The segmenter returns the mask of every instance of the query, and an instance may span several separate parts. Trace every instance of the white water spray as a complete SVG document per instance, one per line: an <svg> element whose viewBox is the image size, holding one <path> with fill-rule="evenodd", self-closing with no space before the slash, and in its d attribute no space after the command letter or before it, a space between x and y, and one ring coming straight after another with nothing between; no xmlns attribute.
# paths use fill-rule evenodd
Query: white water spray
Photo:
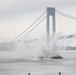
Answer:
<svg viewBox="0 0 76 75"><path fill-rule="evenodd" d="M3 48L1 45L0 50L3 49L3 51L5 47L6 47L8 48L4 50L6 50L6 51L4 51L0 52L0 60L1 58L4 59L28 59L26 60L32 59L30 60L34 59L37 60L35 59L39 59L39 57L47 58L52 56L54 53L55 55L57 50L56 43L58 39L61 35L61 33L57 34L54 35L56 36L51 37L49 43L49 50L46 49L48 49L47 46L47 39L46 41L47 36L45 35L43 36L39 39L33 39L30 37L25 38L19 41L17 41L9 42L9 44L7 43L3 43L6 45L3 45ZM8 51L7 51L7 49L8 49L10 50ZM11 49L10 47L11 44Z"/></svg>

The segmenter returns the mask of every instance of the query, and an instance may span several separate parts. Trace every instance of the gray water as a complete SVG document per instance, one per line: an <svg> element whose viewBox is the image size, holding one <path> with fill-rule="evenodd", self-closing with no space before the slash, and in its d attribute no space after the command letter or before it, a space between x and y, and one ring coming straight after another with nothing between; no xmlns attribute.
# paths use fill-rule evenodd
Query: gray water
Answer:
<svg viewBox="0 0 76 75"><path fill-rule="evenodd" d="M76 73L76 59L74 58L65 58L63 59L52 59L38 60L16 60L18 61L14 60L11 61L7 60L9 61L4 61L0 62L0 75L28 75L29 72L31 75L58 75L58 72L61 72L62 74L63 75L75 75Z"/></svg>

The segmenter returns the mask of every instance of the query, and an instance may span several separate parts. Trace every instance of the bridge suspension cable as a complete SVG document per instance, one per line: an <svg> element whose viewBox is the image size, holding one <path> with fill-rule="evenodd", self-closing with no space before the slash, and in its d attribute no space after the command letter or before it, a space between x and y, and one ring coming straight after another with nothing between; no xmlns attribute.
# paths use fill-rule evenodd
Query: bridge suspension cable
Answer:
<svg viewBox="0 0 76 75"><path fill-rule="evenodd" d="M76 20L76 17L69 15L58 10L56 10L56 14L57 13L61 15L71 19Z"/></svg>
<svg viewBox="0 0 76 75"><path fill-rule="evenodd" d="M38 20L37 18L36 21L35 21L25 30L14 39L12 40L16 40L21 36L29 29L41 18L46 12L46 10L39 16Z"/></svg>
<svg viewBox="0 0 76 75"><path fill-rule="evenodd" d="M19 39L21 39L25 36L27 35L37 27L46 17L46 16L36 25L29 31L22 37Z"/></svg>

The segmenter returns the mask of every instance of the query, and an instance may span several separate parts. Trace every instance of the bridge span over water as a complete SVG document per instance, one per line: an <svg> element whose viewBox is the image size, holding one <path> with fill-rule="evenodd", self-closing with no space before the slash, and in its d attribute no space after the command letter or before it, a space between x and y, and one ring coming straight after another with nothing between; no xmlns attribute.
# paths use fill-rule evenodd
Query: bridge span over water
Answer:
<svg viewBox="0 0 76 75"><path fill-rule="evenodd" d="M55 33L60 33L61 32L65 34L66 34L68 40L68 38L74 38L72 37L76 38L75 34L76 36L76 17L70 15L65 13L58 10L53 7L47 7L47 8L39 17L35 22L32 23L34 24L32 24L25 30L14 39L14 40L18 40L24 38L22 37L26 36L33 31L34 31L34 29L38 27L38 26L43 24L42 23L46 18L46 23L45 26L46 24L46 29L47 37L51 36L50 35L54 36ZM66 36L61 36L60 39L64 38Z"/></svg>

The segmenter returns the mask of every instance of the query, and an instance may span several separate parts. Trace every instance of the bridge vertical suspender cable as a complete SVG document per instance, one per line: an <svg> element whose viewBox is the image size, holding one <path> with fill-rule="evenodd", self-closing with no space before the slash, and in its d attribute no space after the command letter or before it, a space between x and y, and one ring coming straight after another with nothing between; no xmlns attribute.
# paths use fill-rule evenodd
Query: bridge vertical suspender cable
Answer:
<svg viewBox="0 0 76 75"><path fill-rule="evenodd" d="M12 40L16 40L21 36L29 29L41 18L46 12L46 9L39 17L39 18L34 22L25 30L14 39Z"/></svg>
<svg viewBox="0 0 76 75"><path fill-rule="evenodd" d="M70 32L69 32L69 28L72 32L75 32L75 27L73 27L73 26L76 26L76 17L70 15L60 11L62 11L56 10L57 15L59 15L63 17L63 23L61 23L63 25L63 31L66 32L68 35ZM72 28L69 27L71 26ZM64 26L66 27L64 28ZM75 23L74 22L75 22ZM64 24L64 25L63 24ZM70 26L69 25L70 25ZM72 25L73 25L73 26Z"/></svg>
<svg viewBox="0 0 76 75"><path fill-rule="evenodd" d="M76 17L69 15L58 10L56 10L56 14L57 13L61 15L71 19L76 20Z"/></svg>

